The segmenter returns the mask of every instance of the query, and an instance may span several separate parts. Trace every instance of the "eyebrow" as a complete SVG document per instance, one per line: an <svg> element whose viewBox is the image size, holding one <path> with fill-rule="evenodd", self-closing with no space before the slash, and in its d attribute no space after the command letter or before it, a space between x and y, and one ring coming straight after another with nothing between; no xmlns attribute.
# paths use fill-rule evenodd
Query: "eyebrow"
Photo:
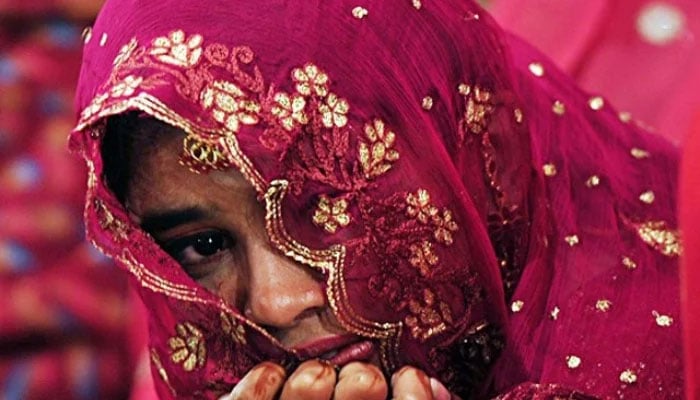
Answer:
<svg viewBox="0 0 700 400"><path fill-rule="evenodd" d="M166 231L178 226L203 219L207 217L207 213L199 207L189 207L187 208L168 210L163 212L151 213L146 214L142 219L141 228L149 233Z"/></svg>

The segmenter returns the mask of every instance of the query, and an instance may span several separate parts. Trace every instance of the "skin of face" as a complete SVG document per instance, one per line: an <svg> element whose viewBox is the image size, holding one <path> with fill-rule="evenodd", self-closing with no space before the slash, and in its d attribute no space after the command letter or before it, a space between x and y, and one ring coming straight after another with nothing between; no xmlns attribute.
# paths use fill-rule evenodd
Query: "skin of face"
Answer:
<svg viewBox="0 0 700 400"><path fill-rule="evenodd" d="M195 281L244 312L247 318L263 327L287 348L299 348L314 342L347 334L337 323L330 310L321 284L323 277L279 253L270 245L265 229L264 210L254 189L237 170L215 171L204 174L194 173L179 163L183 135L179 132L159 137L156 143L137 157L137 172L130 183L127 198L127 207L133 220L153 236L160 246L172 256ZM382 373L375 355L368 363L355 361L343 366L338 373L329 363L313 359L303 362L290 376L278 365L266 361L252 369L225 399L253 398L258 399L327 399L346 400L359 398L383 400L390 391L395 399L450 399L450 395L440 383L414 368L404 367L388 380Z"/></svg>

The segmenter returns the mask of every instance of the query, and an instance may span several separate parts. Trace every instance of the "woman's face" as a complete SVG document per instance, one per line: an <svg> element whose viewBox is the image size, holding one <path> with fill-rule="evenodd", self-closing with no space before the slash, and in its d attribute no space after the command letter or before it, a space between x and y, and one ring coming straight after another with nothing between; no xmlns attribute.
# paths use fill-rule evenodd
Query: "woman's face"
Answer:
<svg viewBox="0 0 700 400"><path fill-rule="evenodd" d="M265 328L286 347L296 349L308 358L326 358L339 364L357 360L378 362L374 345L360 338L350 336L339 327L328 306L321 283L323 277L285 257L271 247L266 234L263 206L256 200L256 192L236 170L216 171L205 174L195 174L178 162L182 146L182 135L161 135L154 146L139 157L137 172L133 178L127 198L128 207L135 222L152 235L162 248L171 255L194 280L243 312L248 319ZM353 355L348 361L340 356L350 350Z"/></svg>

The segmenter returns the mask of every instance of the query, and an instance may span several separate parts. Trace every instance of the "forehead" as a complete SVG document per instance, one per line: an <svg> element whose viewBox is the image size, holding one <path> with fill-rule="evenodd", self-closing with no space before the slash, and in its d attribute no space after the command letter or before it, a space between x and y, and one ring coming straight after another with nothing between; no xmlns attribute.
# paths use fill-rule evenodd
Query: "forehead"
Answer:
<svg viewBox="0 0 700 400"><path fill-rule="evenodd" d="M212 171L205 173L195 173L180 162L185 133L169 126L168 128L177 132L160 133L156 132L146 132L145 135L154 135L148 140L142 140L137 143L134 171L127 199L130 209L138 215L168 209L194 207L220 208L229 203L255 202L256 191L234 167L224 171Z"/></svg>

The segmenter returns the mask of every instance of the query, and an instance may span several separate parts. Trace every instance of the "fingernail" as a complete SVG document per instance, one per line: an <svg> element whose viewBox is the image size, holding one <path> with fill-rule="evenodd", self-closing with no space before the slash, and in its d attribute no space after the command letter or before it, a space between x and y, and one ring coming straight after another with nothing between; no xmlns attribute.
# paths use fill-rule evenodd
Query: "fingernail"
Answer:
<svg viewBox="0 0 700 400"><path fill-rule="evenodd" d="M430 378L430 384L432 393L435 400L451 400L451 394L443 384L434 378Z"/></svg>

